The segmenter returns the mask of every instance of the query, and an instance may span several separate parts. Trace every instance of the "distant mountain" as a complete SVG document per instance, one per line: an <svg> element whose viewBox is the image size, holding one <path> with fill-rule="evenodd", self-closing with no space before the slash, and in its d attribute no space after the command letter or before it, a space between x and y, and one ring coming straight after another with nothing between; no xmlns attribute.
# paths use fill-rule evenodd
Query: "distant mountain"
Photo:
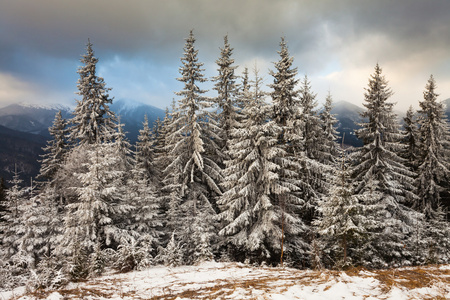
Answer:
<svg viewBox="0 0 450 300"><path fill-rule="evenodd" d="M13 104L0 109L0 125L18 131L42 135L46 137L50 137L48 129L53 123L56 113L61 110L63 118L69 118L71 115L71 111L69 107L58 105L41 106L25 104Z"/></svg>
<svg viewBox="0 0 450 300"><path fill-rule="evenodd" d="M60 109L64 118L69 119L72 117L72 110L68 107L51 105L47 106L41 106L22 104L14 104L0 109L0 176L11 181L16 164L17 169L21 174L21 178L29 185L30 179L38 174L40 166L39 160L47 141L50 137L48 129L53 123L56 114ZM165 114L164 110L148 105L123 101L117 101L109 108L121 117L121 122L125 124L125 130L131 143L135 143L143 122L145 113L148 116L150 128L158 117L163 119Z"/></svg>
<svg viewBox="0 0 450 300"><path fill-rule="evenodd" d="M360 128L357 123L361 122L361 118L360 113L364 111L364 109L358 106L348 102L344 101L339 101L334 104L332 111L338 121L336 125L339 133L339 137L338 142L342 144L342 138L345 132L344 144L356 147L360 147L363 145L362 141L357 138L354 131Z"/></svg>
<svg viewBox="0 0 450 300"><path fill-rule="evenodd" d="M72 118L72 111L69 107L56 105L40 106L24 104L13 104L0 109L0 125L15 130L28 133L39 134L50 139L48 129L53 123L56 113L61 110L63 118L68 119ZM156 107L136 102L121 100L112 102L114 103L109 108L116 113L116 115L121 117L121 122L125 124L125 130L129 139L133 144L136 140L144 120L144 115L147 114L150 128L158 117L162 120L165 114L165 111Z"/></svg>
<svg viewBox="0 0 450 300"><path fill-rule="evenodd" d="M26 185L30 185L30 178L34 177L39 173L40 164L38 161L43 153L42 149L46 144L46 138L40 135L16 131L0 125L0 177L3 177L6 181L11 180L16 166L21 179L24 180Z"/></svg>
<svg viewBox="0 0 450 300"><path fill-rule="evenodd" d="M110 107L110 109L115 112L120 119L121 123L125 124L124 128L131 143L135 143L139 134L139 130L142 129L142 123L144 120L144 116L147 115L150 129L154 124L158 117L163 120L165 116L165 110L149 105L137 102L128 101L122 100L116 100Z"/></svg>

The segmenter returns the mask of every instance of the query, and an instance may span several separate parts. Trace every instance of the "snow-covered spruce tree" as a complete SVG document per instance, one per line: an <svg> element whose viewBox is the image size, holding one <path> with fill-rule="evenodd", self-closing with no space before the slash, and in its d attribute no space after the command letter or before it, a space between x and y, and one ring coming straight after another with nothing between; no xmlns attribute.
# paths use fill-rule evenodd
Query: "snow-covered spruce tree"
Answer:
<svg viewBox="0 0 450 300"><path fill-rule="evenodd" d="M311 190L310 182L301 178L301 174L305 172L310 172L306 168L313 164L308 163L308 158L304 152L304 140L299 129L301 128L299 94L295 87L298 82L296 78L297 72L297 68L292 68L293 58L289 54L288 48L283 37L280 42L279 61L274 63L276 71L270 71L270 74L273 78L273 83L268 86L272 89L270 94L272 98L272 114L269 116L280 129L278 133L277 142L281 146L284 153L278 163L280 167L277 172L280 182L284 189L284 192L278 193L276 202L281 207L282 231L284 231L284 219L286 203L295 204L294 206L289 207L291 216L298 218L303 214L304 206L300 209L301 205L305 204L305 200L310 200L303 197ZM306 233L304 236L295 238L300 246L306 239ZM294 259L301 261L304 259L302 251L297 251L301 256ZM283 251L284 237L282 237L282 242L281 257L283 257ZM299 218L297 222L302 222Z"/></svg>
<svg viewBox="0 0 450 300"><path fill-rule="evenodd" d="M103 248L108 247L113 248L120 244L121 239L128 236L128 232L123 229L123 217L133 208L128 204L124 203L124 175L125 171L120 169L121 157L117 153L114 143L101 143L90 145L85 152L87 160L84 166L88 171L76 175L81 184L79 187L75 187L78 197L77 201L66 205L65 228L60 251L64 254L69 255L77 268L84 265L80 261L94 255L95 248L99 243ZM84 272L86 268L80 268ZM84 263L89 265L89 261Z"/></svg>
<svg viewBox="0 0 450 300"><path fill-rule="evenodd" d="M149 179L147 169L137 161L132 171L132 175L129 179L127 185L127 189L125 198L126 202L130 204L132 208L127 216L129 222L125 227L130 234L123 238L118 250L119 258L117 265L121 270L128 269L138 269L149 265L153 259L152 255L160 244L160 239L162 235L162 228L163 224L160 213L161 206L159 202L161 198L157 197L157 189L154 183Z"/></svg>
<svg viewBox="0 0 450 300"><path fill-rule="evenodd" d="M417 124L416 115L414 111L412 106L410 106L406 113L406 116L403 118L404 122L403 129L404 138L402 142L405 146L405 149L401 152L401 156L407 161L407 166L412 170L416 172L417 170L419 159L419 133Z"/></svg>
<svg viewBox="0 0 450 300"><path fill-rule="evenodd" d="M322 241L322 247L324 252L323 259L325 266L339 268L345 268L359 262L360 249L365 242L368 223L365 208L361 203L361 196L354 194L354 189L351 181L345 154L345 150L341 150L340 167L336 169L334 178L329 192L319 203L320 217L313 222L317 229Z"/></svg>
<svg viewBox="0 0 450 300"><path fill-rule="evenodd" d="M228 41L228 37L227 34L224 38L224 47L220 49L221 51L220 56L216 61L219 75L213 77L212 81L215 82L214 89L218 94L214 101L217 108L217 123L219 131L218 134L221 139L217 141L220 151L218 158L219 165L222 166L223 164L224 157L221 157L226 151L227 140L231 137L231 130L234 126L233 123L237 121L237 109L236 102L239 94L238 87L236 83L237 76L235 74L235 70L238 66L234 66L234 60L231 56L233 51Z"/></svg>
<svg viewBox="0 0 450 300"><path fill-rule="evenodd" d="M7 211L7 203L6 192L7 188L5 184L4 179L3 177L0 177L0 225L4 220L3 216ZM2 244L0 240L0 247L1 245ZM1 228L0 230L0 235L1 233Z"/></svg>
<svg viewBox="0 0 450 300"><path fill-rule="evenodd" d="M356 133L359 139L363 140L364 146L356 150L352 156L355 163L352 170L352 175L357 184L355 192L366 197L365 204L375 207L380 207L384 210L378 213L373 222L379 222L380 227L375 226L375 231L370 232L371 238L370 246L373 250L371 255L366 258L368 264L372 263L381 267L407 264L411 249L410 240L416 221L416 214L410 209L405 206L405 197L416 197L411 193L414 173L405 166L406 161L399 156L402 146L399 142L403 137L399 131L396 116L393 112L393 103L388 102L392 92L383 74L381 68L377 63L374 74L369 78L369 83L366 89L364 105L367 109L360 115L367 120L359 124L361 128Z"/></svg>
<svg viewBox="0 0 450 300"><path fill-rule="evenodd" d="M338 122L335 116L331 112L333 106L333 102L332 97L330 92L329 92L322 110L319 115L321 122L322 126L322 130L321 135L323 138L322 150L322 154L319 158L319 161L327 165L334 165L338 154L337 143L337 139L338 133L336 129L336 123Z"/></svg>
<svg viewBox="0 0 450 300"><path fill-rule="evenodd" d="M44 180L54 186L57 172L61 169L62 164L64 164L65 156L68 151L67 138L68 129L67 128L67 121L62 118L61 110L56 115L52 126L48 129L51 136L52 136L52 140L47 142L47 146L43 148L45 154L41 156L42 158L40 171L38 175L38 179Z"/></svg>
<svg viewBox="0 0 450 300"><path fill-rule="evenodd" d="M72 143L89 144L111 140L116 132L116 118L114 114L109 108L112 101L108 94L111 88L107 88L103 78L96 75L96 66L99 60L94 56L93 45L88 39L87 48L87 53L81 57L81 62L85 65L79 68L78 73L80 77L77 84L78 90L77 94L81 96L82 100L77 100L77 105L73 114L74 116L70 121L71 125L69 137Z"/></svg>
<svg viewBox="0 0 450 300"><path fill-rule="evenodd" d="M192 262L193 252L200 241L192 239L197 231L195 219L199 218L208 229L202 232L212 231L212 219L215 214L215 198L222 193L219 187L221 180L221 169L209 155L217 153L218 149L215 140L221 139L214 133L218 131L214 121L214 117L205 110L212 105L208 98L202 95L206 91L199 89L198 84L206 81L202 72L202 63L198 63L198 51L194 46L195 39L192 31L191 31L184 47L184 56L181 60L183 65L180 69L181 76L178 80L184 84L183 90L175 94L181 97L177 111L178 117L172 119L171 127L176 129L169 134L168 139L173 148L170 149L169 154L173 159L166 169L166 180L172 190L168 193L175 192L179 203L173 203L178 206L178 226L175 230L176 237L187 245L187 263Z"/></svg>
<svg viewBox="0 0 450 300"><path fill-rule="evenodd" d="M416 209L425 214L427 225L426 231L427 239L427 261L434 263L448 262L450 259L448 251L450 243L450 231L448 223L445 219L445 212L441 202L442 200L449 202L449 186L448 182L450 174L449 151L450 144L449 139L450 135L443 104L437 101L436 84L432 74L426 85L424 93L424 100L419 103L420 107L418 121L420 142L419 147L420 151L420 155L418 167L418 176L416 180L416 185L418 189L418 199L415 206Z"/></svg>
<svg viewBox="0 0 450 300"><path fill-rule="evenodd" d="M159 173L155 163L155 141L153 137L152 132L149 127L147 115L145 115L143 123L142 122L143 127L139 131L138 141L136 143L136 152L135 156L136 162L137 167L146 171L146 178L151 180L154 183L155 187L159 184Z"/></svg>
<svg viewBox="0 0 450 300"><path fill-rule="evenodd" d="M301 236L307 230L296 213L302 201L290 192L296 187L279 175L283 165L286 154L283 146L278 143L281 129L274 120L267 121L272 108L264 103L264 94L261 90L261 79L255 69L255 78L252 91L248 90L244 99L245 106L242 112L243 118L241 125L232 130L232 137L228 142L230 159L226 163L224 186L225 191L220 201L222 211L218 216L223 222L223 227L219 234L226 237L226 241L232 246L234 258L240 260L249 259L256 262L264 261L275 264L279 263L282 250L291 258L304 258L307 246Z"/></svg>
<svg viewBox="0 0 450 300"><path fill-rule="evenodd" d="M16 170L13 177L13 178L10 182L10 187L6 192L6 210L3 216L3 221L0 225L0 239L2 242L0 250L0 261L4 262L4 264L0 264L1 269L6 268L6 270L14 276L21 278L28 272L28 267L32 262L27 254L21 255L23 254L20 248L20 239L24 234L25 227L24 227L22 215L24 213L23 208L27 200L26 191L21 185L23 182L20 178ZM24 282L18 282L16 283L24 284ZM0 270L1 274L5 270Z"/></svg>
<svg viewBox="0 0 450 300"><path fill-rule="evenodd" d="M450 134L443 104L437 101L436 83L432 75L425 86L424 96L424 100L419 103L420 107L418 119L420 142L420 152L421 156L419 160L418 173L419 175L416 181L416 185L419 191L419 200L416 205L416 208L425 214L428 219L433 218L433 214L441 205L441 197L449 193L444 189L448 188L448 180L450 175L449 152L450 145L449 140Z"/></svg>
<svg viewBox="0 0 450 300"><path fill-rule="evenodd" d="M56 196L54 188L46 187L37 195L22 202L19 208L19 221L21 224L21 233L17 238L15 242L17 245L19 254L22 258L26 257L26 261L29 262L27 267L39 273L43 270L36 270L40 261L46 257L50 257L57 243L62 228L61 220L58 216L58 207L54 205Z"/></svg>
<svg viewBox="0 0 450 300"><path fill-rule="evenodd" d="M328 149L324 147L328 142L323 130L324 125L316 109L317 105L316 96L312 91L311 85L307 76L304 76L299 93L300 110L299 123L300 132L299 134L302 138L302 151L300 158L300 162L302 166L302 171L300 171L300 180L303 185L301 196L307 203L303 212L303 218L309 224L316 216L316 210L318 205L318 201L327 193L329 178L333 171L332 166L325 163L327 156L329 159Z"/></svg>
<svg viewBox="0 0 450 300"><path fill-rule="evenodd" d="M164 120L164 126L166 133L164 144L164 148L160 149L160 154L157 158L157 163L162 171L162 187L160 191L160 201L164 215L165 225L164 223L165 235L164 245L170 240L170 236L179 228L183 226L182 219L182 212L178 209L181 203L181 196L179 192L181 185L180 178L182 171L182 167L179 163L174 170L174 165L168 168L174 160L178 157L177 153L172 152L172 149L179 143L182 138L181 134L176 134L180 127L173 121L178 119L180 115L175 100L173 100L170 113L166 109L166 116Z"/></svg>
<svg viewBox="0 0 450 300"><path fill-rule="evenodd" d="M133 152L131 149L131 144L126 136L126 132L124 132L124 128L125 124L121 123L119 116L117 126L117 131L114 135L114 139L113 143L116 155L120 160L120 162L117 168L125 172L127 172L131 170L135 164L133 156Z"/></svg>

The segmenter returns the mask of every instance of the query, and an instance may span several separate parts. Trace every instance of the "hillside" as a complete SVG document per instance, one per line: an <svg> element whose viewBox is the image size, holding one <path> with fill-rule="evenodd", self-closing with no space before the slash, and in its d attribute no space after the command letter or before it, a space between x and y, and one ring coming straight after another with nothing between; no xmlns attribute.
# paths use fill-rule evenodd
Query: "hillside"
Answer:
<svg viewBox="0 0 450 300"><path fill-rule="evenodd" d="M25 180L26 184L29 184L31 177L35 177L39 173L40 164L38 161L43 153L42 149L46 144L46 138L42 136L13 130L0 125L0 177L3 177L6 181L11 180L16 166L17 166L17 170L20 174L21 179Z"/></svg>
<svg viewBox="0 0 450 300"><path fill-rule="evenodd" d="M369 271L364 269L356 269L346 272L301 270L286 268L252 267L248 265L233 263L216 263L212 262L194 266L187 266L171 268L158 266L141 271L121 274L112 274L78 283L72 283L59 291L39 291L22 295L24 289L0 293L0 299L19 299L23 300L40 299L164 299L274 299L280 300L287 299L433 299L450 299L450 265L405 268L388 270Z"/></svg>

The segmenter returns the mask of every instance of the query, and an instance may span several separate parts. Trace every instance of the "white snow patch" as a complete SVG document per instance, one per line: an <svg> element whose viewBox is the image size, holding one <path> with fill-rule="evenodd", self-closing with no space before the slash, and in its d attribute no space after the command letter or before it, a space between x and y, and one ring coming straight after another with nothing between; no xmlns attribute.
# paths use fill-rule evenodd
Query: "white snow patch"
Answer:
<svg viewBox="0 0 450 300"><path fill-rule="evenodd" d="M170 296L180 300L185 299L268 299L277 300L300 299L307 300L330 299L362 300L389 299L416 299L446 297L450 299L450 285L446 275L439 277L429 286L410 290L400 284L387 288L376 278L377 272L361 271L356 275L351 276L344 272L299 270L286 268L253 267L248 265L233 263L220 263L211 262L193 266L185 266L173 268L158 266L144 270L122 274L110 274L82 283L72 283L64 288L64 297L56 291L49 293L46 299L50 300L69 299L79 299L81 290L84 299L149 299L156 297L163 299ZM7 299L15 299L28 300L34 298L24 294L25 289L0 294L0 300ZM448 270L448 266L443 266L429 270Z"/></svg>

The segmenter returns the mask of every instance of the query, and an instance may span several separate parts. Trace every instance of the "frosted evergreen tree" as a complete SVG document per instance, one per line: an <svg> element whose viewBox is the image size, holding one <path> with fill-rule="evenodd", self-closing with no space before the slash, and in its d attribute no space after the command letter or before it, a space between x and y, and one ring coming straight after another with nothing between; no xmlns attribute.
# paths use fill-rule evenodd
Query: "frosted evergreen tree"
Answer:
<svg viewBox="0 0 450 300"><path fill-rule="evenodd" d="M215 196L222 194L219 186L221 179L221 169L217 164L208 154L217 153L218 149L214 141L220 138L215 133L218 129L214 122L214 117L209 114L207 110L211 105L209 99L203 95L206 91L200 89L197 84L206 81L203 74L202 63L198 63L198 51L194 46L195 39L192 30L186 40L180 73L183 76L177 79L184 84L184 89L176 94L182 97L178 103L177 118L172 118L172 132L168 135L169 143L173 146L168 153L173 159L165 171L167 181L172 189L169 193L174 192L180 203L173 203L180 212L179 216L184 220L183 226L177 229L176 234L193 250L197 241L192 240L193 233L197 229L192 227L194 218L203 218L207 223L211 216L215 214ZM192 258L188 252L188 257Z"/></svg>
<svg viewBox="0 0 450 300"><path fill-rule="evenodd" d="M213 89L217 91L218 95L215 99L215 103L217 107L217 124L220 131L218 134L220 138L217 142L221 151L218 155L222 155L226 149L226 142L230 137L231 133L230 133L237 119L237 109L236 102L239 94L238 87L236 83L237 76L235 74L235 70L238 66L234 66L234 60L232 56L233 49L228 42L228 37L227 34L224 38L224 45L221 49L220 57L216 61L219 75L215 76L212 81L216 82ZM220 163L222 164L223 157L218 157Z"/></svg>
<svg viewBox="0 0 450 300"><path fill-rule="evenodd" d="M340 162L340 168L337 169L328 195L319 202L320 217L313 222L324 242L323 248L327 255L325 260L329 266L341 268L345 268L358 262L360 253L358 253L366 241L368 221L366 217L364 207L361 203L361 196L355 195L348 168L348 164L345 160L345 152L341 149L342 155Z"/></svg>
<svg viewBox="0 0 450 300"><path fill-rule="evenodd" d="M114 135L114 139L113 143L115 150L116 154L120 159L120 163L117 167L126 172L131 170L134 164L133 153L131 149L131 145L124 131L124 124L120 120L119 116L117 126L117 131Z"/></svg>
<svg viewBox="0 0 450 300"><path fill-rule="evenodd" d="M437 101L436 84L432 74L426 85L424 93L424 100L419 103L420 107L418 121L420 142L419 146L421 158L419 158L418 175L416 182L419 197L416 203L415 208L424 214L427 222L426 234L427 250L427 261L433 263L444 263L450 260L448 249L450 242L450 231L448 223L445 219L445 212L441 202L444 198L448 197L448 182L450 166L448 158L449 154L449 128L446 118L443 104Z"/></svg>
<svg viewBox="0 0 450 300"><path fill-rule="evenodd" d="M156 166L155 165L155 153L154 144L155 142L153 137L152 132L149 127L147 115L145 115L144 120L142 124L143 128L139 130L138 140L136 144L136 154L135 156L137 167L146 170L146 179L151 179L156 185L159 180L159 174Z"/></svg>
<svg viewBox="0 0 450 300"><path fill-rule="evenodd" d="M59 111L55 116L53 124L49 129L49 132L53 139L47 142L47 146L43 148L45 153L46 154L42 155L41 166L38 178L51 182L55 180L56 173L61 169L61 167L64 162L65 156L68 150L67 139L67 135L68 131L67 126L67 121L62 118L61 111Z"/></svg>
<svg viewBox="0 0 450 300"><path fill-rule="evenodd" d="M77 105L74 112L74 116L71 120L72 127L70 129L70 138L73 143L78 142L82 144L93 144L102 141L107 141L112 139L116 130L116 118L114 114L108 107L112 102L112 98L109 97L108 93L111 89L107 88L103 78L98 76L96 68L98 60L94 55L92 42L88 41L86 54L82 56L81 61L84 65L78 69L78 73L80 77L77 84L78 90L77 94L81 96L82 100L77 100Z"/></svg>
<svg viewBox="0 0 450 300"><path fill-rule="evenodd" d="M122 216L126 215L132 208L129 204L124 203L124 192L123 187L124 171L119 168L121 160L116 151L114 144L110 143L90 145L85 154L88 160L85 164L86 172L75 174L82 185L75 188L78 195L78 200L66 206L65 226L63 238L60 251L64 254L71 256L75 262L83 258L77 258L76 255L89 256L93 253L98 243L103 247L112 247L120 243L121 239L128 236L128 232L123 230L122 223Z"/></svg>
<svg viewBox="0 0 450 300"><path fill-rule="evenodd" d="M333 106L333 102L332 97L330 93L328 93L323 109L319 115L321 120L322 128L322 132L323 141L322 146L323 152L322 150L323 155L319 159L319 161L325 164L329 165L333 165L336 160L337 154L338 156L337 143L336 144L338 133L336 129L336 123L338 122L335 116L331 113Z"/></svg>
<svg viewBox="0 0 450 300"><path fill-rule="evenodd" d="M45 257L50 257L57 244L62 227L61 218L58 218L58 207L54 205L55 193L54 188L48 187L35 196L22 202L19 208L19 218L21 226L20 233L15 242L22 257L26 257L29 263L28 268L32 269L36 269L40 261Z"/></svg>
<svg viewBox="0 0 450 300"><path fill-rule="evenodd" d="M399 142L403 137L400 133L396 121L396 116L393 112L393 103L388 102L392 92L387 81L383 75L381 67L377 63L374 74L370 78L366 89L364 105L367 109L360 115L368 120L359 124L362 128L356 131L357 136L364 142L364 146L356 150L352 157L355 162L352 172L353 177L357 183L355 192L366 197L366 204L383 208L384 212L379 213L374 221L381 225L372 234L371 244L375 250L372 259L380 265L402 263L410 254L407 245L413 231L413 227L416 222L415 213L405 206L405 196L414 197L412 184L414 175L405 165L406 161L397 155L402 148Z"/></svg>
<svg viewBox="0 0 450 300"><path fill-rule="evenodd" d="M401 156L407 161L407 165L414 171L417 171L419 156L419 133L417 125L416 115L411 105L405 115L404 119L403 117L404 123L404 128L403 132L404 136L403 143L406 147L401 153Z"/></svg>
<svg viewBox="0 0 450 300"><path fill-rule="evenodd" d="M0 222L1 224L4 220L3 217L4 215L7 211L7 203L6 192L7 188L5 184L4 179L2 176L0 179ZM1 235L1 231L0 229L0 233ZM0 244L1 246L1 241Z"/></svg>
<svg viewBox="0 0 450 300"><path fill-rule="evenodd" d="M419 193L419 200L416 204L416 208L425 214L428 220L434 218L434 214L440 208L442 196L448 194L446 190L450 173L450 165L448 160L450 143L449 142L449 129L443 104L437 101L436 84L433 76L430 76L423 94L424 100L419 103L420 107L418 119L420 142L420 152L421 156L419 160L418 171L419 176L416 181Z"/></svg>
<svg viewBox="0 0 450 300"><path fill-rule="evenodd" d="M304 150L307 157L311 159L319 160L322 156L321 141L322 125L321 120L317 112L317 104L316 95L312 91L311 84L306 75L305 75L301 83L300 94L301 120L302 118L301 129L304 142Z"/></svg>
<svg viewBox="0 0 450 300"><path fill-rule="evenodd" d="M26 252L23 256L20 247L20 239L24 234L25 228L23 222L22 214L24 213L23 209L27 199L25 189L21 186L23 182L20 178L16 169L13 178L10 182L10 187L6 192L6 210L3 216L3 221L0 225L0 230L1 234L0 239L2 242L0 250L1 260L5 261L14 266L19 273L23 272L26 268L32 262L26 254Z"/></svg>
<svg viewBox="0 0 450 300"><path fill-rule="evenodd" d="M297 187L285 181L279 175L286 154L283 146L277 142L282 129L273 121L266 121L271 108L264 101L264 94L261 90L261 80L255 69L255 78L252 91L247 90L244 100L243 119L241 125L233 129L232 138L228 142L230 160L226 161L224 187L225 191L220 201L222 212L218 217L225 223L219 234L226 237L228 242L233 246L236 255L245 257L254 261L266 261L274 263L279 262L283 250L292 258L305 256L307 246L300 237L307 229L296 214L302 201L290 192Z"/></svg>
<svg viewBox="0 0 450 300"><path fill-rule="evenodd" d="M320 200L327 192L329 177L333 170L325 161L329 155L324 146L329 142L325 136L322 122L316 110L317 105L316 96L312 91L311 85L306 75L304 76L299 93L299 103L301 111L298 124L300 130L299 135L302 139L300 145L301 147L298 155L300 159L301 169L299 178L302 183L302 189L301 196L306 202L305 208L303 212L303 218L309 224L316 216L316 209Z"/></svg>
<svg viewBox="0 0 450 300"><path fill-rule="evenodd" d="M155 186L149 178L146 169L137 163L132 171L132 175L127 184L127 193L126 200L132 207L129 216L129 220L130 224L126 227L130 232L130 239L134 240L133 243L136 247L147 248L147 253L142 252L141 259L145 258L149 260L151 253L149 253L160 245L162 233L161 229L163 225L160 213L161 207ZM136 261L136 266L139 264Z"/></svg>
<svg viewBox="0 0 450 300"><path fill-rule="evenodd" d="M309 158L305 155L304 146L304 138L300 129L302 125L300 106L299 91L294 88L298 82L296 78L297 72L297 68L292 68L293 59L290 55L284 38L282 38L280 44L280 60L274 63L276 71L270 71L270 74L273 78L273 83L268 86L272 89L270 94L272 98L272 112L270 117L280 129L278 138L278 142L284 151L284 155L279 163L281 168L277 171L280 180L287 191L277 196L277 201L282 209L282 218L284 221L284 213L285 203L288 202L299 204L304 204L302 208L288 213L300 216L305 216L305 208L310 208L310 200L307 196L314 194L313 188L310 181L304 179L302 173L308 173L310 167L314 165ZM301 240L302 243L306 237L303 237ZM283 248L281 251L281 256L283 256ZM308 222L312 221L306 217ZM302 260L303 256L297 259Z"/></svg>
<svg viewBox="0 0 450 300"><path fill-rule="evenodd" d="M285 145L294 140L300 139L294 131L296 118L298 115L299 104L298 97L298 91L294 88L298 82L296 78L297 72L297 68L292 68L293 58L289 54L287 45L284 38L282 38L280 44L281 49L278 53L280 57L279 61L274 63L276 71L270 71L270 75L273 76L273 83L268 86L272 89L271 95L273 104L272 106L273 110L272 118L281 128L280 136L278 138L280 144Z"/></svg>

